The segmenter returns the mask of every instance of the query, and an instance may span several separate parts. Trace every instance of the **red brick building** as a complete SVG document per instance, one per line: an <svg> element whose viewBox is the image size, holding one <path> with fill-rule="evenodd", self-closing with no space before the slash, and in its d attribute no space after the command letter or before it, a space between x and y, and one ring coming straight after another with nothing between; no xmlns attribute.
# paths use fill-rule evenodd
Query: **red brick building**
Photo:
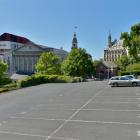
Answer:
<svg viewBox="0 0 140 140"><path fill-rule="evenodd" d="M116 76L118 71L118 66L115 64L111 62L104 61L100 61L99 65L98 63L96 67L96 72L95 77L102 80L107 79L108 79L113 76Z"/></svg>

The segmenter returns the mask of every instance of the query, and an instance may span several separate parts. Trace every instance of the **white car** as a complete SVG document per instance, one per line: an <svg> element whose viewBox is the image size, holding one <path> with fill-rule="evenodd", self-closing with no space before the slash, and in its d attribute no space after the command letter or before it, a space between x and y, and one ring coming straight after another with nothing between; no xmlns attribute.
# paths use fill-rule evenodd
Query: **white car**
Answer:
<svg viewBox="0 0 140 140"><path fill-rule="evenodd" d="M123 86L135 86L133 87L140 85L140 80L138 79L129 79L128 77L124 76L118 76L110 78L109 83L107 83L113 87L114 85L114 87Z"/></svg>

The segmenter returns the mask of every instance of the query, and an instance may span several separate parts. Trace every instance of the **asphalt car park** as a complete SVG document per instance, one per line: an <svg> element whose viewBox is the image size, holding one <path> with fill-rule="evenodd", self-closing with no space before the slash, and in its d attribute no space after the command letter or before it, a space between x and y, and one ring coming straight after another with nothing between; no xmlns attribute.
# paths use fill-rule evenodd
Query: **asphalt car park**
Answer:
<svg viewBox="0 0 140 140"><path fill-rule="evenodd" d="M10 92L6 94L0 95L0 139L3 140L139 140L140 138L140 87L124 87L110 88L108 85L108 81L93 81L89 82L68 84L47 84L19 90Z"/></svg>

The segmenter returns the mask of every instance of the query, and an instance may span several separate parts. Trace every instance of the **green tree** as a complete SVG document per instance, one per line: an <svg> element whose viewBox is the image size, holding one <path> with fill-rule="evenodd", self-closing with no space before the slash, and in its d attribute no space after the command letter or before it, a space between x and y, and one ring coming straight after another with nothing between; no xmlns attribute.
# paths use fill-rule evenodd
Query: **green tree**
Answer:
<svg viewBox="0 0 140 140"><path fill-rule="evenodd" d="M6 71L8 67L7 68L7 64L1 61L0 62L0 85L4 84L2 82L4 78L5 74L4 74Z"/></svg>
<svg viewBox="0 0 140 140"><path fill-rule="evenodd" d="M94 70L93 65L92 59L91 55L88 54L85 49L79 48L74 48L76 49L72 49L67 58L62 64L62 69L64 73L64 74L72 76L81 76L85 78L85 77L90 76L92 75Z"/></svg>
<svg viewBox="0 0 140 140"><path fill-rule="evenodd" d="M53 74L61 74L61 61L59 57L53 53L51 52L44 52L40 57L38 62L36 66L36 69L37 73L46 74L50 74L48 75Z"/></svg>
<svg viewBox="0 0 140 140"><path fill-rule="evenodd" d="M140 55L140 23L138 24L137 24L131 27L131 29L130 33L126 32L125 32L121 34L121 39L125 40L123 42L123 47L128 48L130 57L134 58L136 61L139 61L140 59L138 55L139 53Z"/></svg>
<svg viewBox="0 0 140 140"><path fill-rule="evenodd" d="M101 63L101 60L94 60L93 62L94 72L94 76L96 74L96 70L97 66Z"/></svg>
<svg viewBox="0 0 140 140"><path fill-rule="evenodd" d="M126 71L129 71L133 73L133 72L138 71L140 72L140 63L133 63L135 64L131 64L126 67Z"/></svg>
<svg viewBox="0 0 140 140"><path fill-rule="evenodd" d="M118 66L120 69L121 70L125 70L126 69L126 65L127 66L131 63L129 57L127 56L123 56L119 58L118 61L115 62Z"/></svg>

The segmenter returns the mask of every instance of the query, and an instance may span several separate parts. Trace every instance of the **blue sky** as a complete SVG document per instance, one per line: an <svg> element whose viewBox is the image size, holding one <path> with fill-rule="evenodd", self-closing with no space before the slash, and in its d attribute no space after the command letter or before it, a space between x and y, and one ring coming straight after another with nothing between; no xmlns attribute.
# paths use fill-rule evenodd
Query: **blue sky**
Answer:
<svg viewBox="0 0 140 140"><path fill-rule="evenodd" d="M109 30L111 31L113 39L120 37L121 32L129 31L130 27L135 24L140 22L140 0L0 0L0 34L7 32L26 37L35 42L39 44L46 45L57 48L63 47L65 50L70 51L72 38L73 36L73 32L75 31L74 27L77 26L77 31L76 29L79 45L79 47L84 48L93 56L93 59L99 59L103 57L103 51L106 47Z"/></svg>

